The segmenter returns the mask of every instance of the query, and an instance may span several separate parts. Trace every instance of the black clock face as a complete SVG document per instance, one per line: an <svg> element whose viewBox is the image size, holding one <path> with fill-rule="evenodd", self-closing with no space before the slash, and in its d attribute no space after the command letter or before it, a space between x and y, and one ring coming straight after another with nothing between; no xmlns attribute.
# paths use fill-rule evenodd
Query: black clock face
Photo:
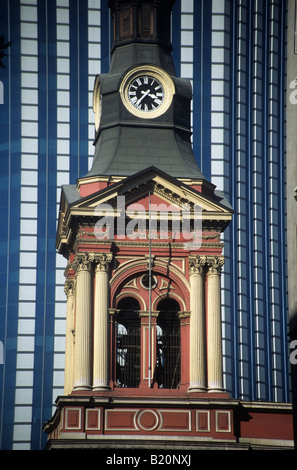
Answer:
<svg viewBox="0 0 297 470"><path fill-rule="evenodd" d="M130 84L128 88L128 98L131 104L138 110L145 112L151 112L159 108L163 102L164 98L164 89L160 81L153 77L148 75L143 75L133 79Z"/></svg>

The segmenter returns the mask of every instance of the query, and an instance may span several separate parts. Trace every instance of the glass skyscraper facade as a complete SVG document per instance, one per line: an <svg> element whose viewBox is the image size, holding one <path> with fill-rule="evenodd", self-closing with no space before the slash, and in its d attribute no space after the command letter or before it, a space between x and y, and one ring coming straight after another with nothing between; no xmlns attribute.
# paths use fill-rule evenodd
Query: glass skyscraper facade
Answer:
<svg viewBox="0 0 297 470"><path fill-rule="evenodd" d="M41 425L53 415L55 397L63 394L66 311L64 288L65 260L54 250L61 185L74 183L88 172L93 159L94 117L92 106L94 76L109 70L112 25L106 0L0 0L0 31L11 44L0 77L3 87L3 102L0 106L0 274L0 340L4 351L0 372L0 449L43 449L46 439ZM172 17L173 56L177 75L191 80L193 86L192 119L194 152L202 173L222 190L234 209L233 221L224 234L224 254L226 259L222 279L223 357L225 387L232 397L244 400L290 402L286 269L285 142L286 14L286 0L176 0Z"/></svg>

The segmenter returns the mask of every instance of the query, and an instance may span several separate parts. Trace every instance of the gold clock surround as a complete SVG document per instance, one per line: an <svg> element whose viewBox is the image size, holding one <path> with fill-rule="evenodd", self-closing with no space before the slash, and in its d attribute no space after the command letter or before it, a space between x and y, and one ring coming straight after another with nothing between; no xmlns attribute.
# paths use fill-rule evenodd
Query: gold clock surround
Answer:
<svg viewBox="0 0 297 470"><path fill-rule="evenodd" d="M95 114L95 127L96 133L98 130L100 125L102 110L102 105L101 88L100 79L98 74L95 79L94 85L93 96L93 111Z"/></svg>
<svg viewBox="0 0 297 470"><path fill-rule="evenodd" d="M129 112L135 116L145 119L154 119L160 116L166 112L171 104L175 90L174 83L168 73L158 67L146 65L147 66L141 66L135 67L126 73L121 83L119 91L124 105ZM142 77L146 75L152 77L161 82L164 92L164 97L162 102L159 107L152 111L147 112L137 109L130 101L128 95L129 84L138 77Z"/></svg>

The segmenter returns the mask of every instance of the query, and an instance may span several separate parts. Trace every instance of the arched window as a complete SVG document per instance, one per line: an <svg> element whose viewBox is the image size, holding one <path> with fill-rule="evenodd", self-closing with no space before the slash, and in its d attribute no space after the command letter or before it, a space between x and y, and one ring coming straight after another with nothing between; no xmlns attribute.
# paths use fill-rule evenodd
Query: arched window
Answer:
<svg viewBox="0 0 297 470"><path fill-rule="evenodd" d="M173 389L178 388L181 380L181 365L180 330L180 322L178 316L178 311L180 310L178 302L173 299L168 298L160 301L157 307L159 311L157 322L157 344L156 359L155 380L158 384L158 388Z"/></svg>
<svg viewBox="0 0 297 470"><path fill-rule="evenodd" d="M117 387L126 388L136 388L139 386L140 378L140 357L141 353L140 346L140 321L138 313L140 307L138 301L128 296L127 298L121 299L117 307L118 312L116 327L116 379Z"/></svg>

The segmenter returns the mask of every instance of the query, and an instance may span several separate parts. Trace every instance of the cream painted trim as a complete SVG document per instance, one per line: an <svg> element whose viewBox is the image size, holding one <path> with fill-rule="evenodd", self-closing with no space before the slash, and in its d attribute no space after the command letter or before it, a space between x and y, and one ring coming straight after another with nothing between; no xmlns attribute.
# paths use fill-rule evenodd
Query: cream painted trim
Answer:
<svg viewBox="0 0 297 470"><path fill-rule="evenodd" d="M294 448L294 441L292 440L269 439L253 438L241 438L240 436L239 441L241 443L245 443L253 445L269 447L276 447L274 446L283 447L290 447Z"/></svg>
<svg viewBox="0 0 297 470"><path fill-rule="evenodd" d="M144 325L143 330L143 357L142 361L143 367L143 380L148 380L149 378L148 373L148 369L147 365L149 364L149 338L147 338L149 335L149 327ZM151 341L152 342L151 347L151 361L152 363L151 368L152 366L151 374L152 378L154 376L155 368L155 361L154 354L156 342L156 334L152 334ZM155 329L155 326L153 326L153 329Z"/></svg>
<svg viewBox="0 0 297 470"><path fill-rule="evenodd" d="M181 311L185 311L186 310L186 306L184 300L179 295L175 293L170 291L169 298L175 298L179 300L181 304L180 306L182 307L181 310ZM159 296L155 298L152 304L152 310L158 311L157 310L156 306L159 301L162 300L163 294L160 294Z"/></svg>
<svg viewBox="0 0 297 470"><path fill-rule="evenodd" d="M66 430L70 430L81 429L82 425L82 409L78 407L70 407L66 409L65 418L65 428ZM78 426L69 426L68 423L68 415L69 411L78 411L79 413L79 422Z"/></svg>
<svg viewBox="0 0 297 470"><path fill-rule="evenodd" d="M139 299L141 303L143 308L139 308L141 309L139 310L145 310L147 309L146 304L144 300L141 295L134 291L128 291L128 290L124 292L122 292L116 296L116 300L117 302L120 298L124 298L129 296L129 294L133 297L137 297L137 299ZM141 305L139 306L141 307Z"/></svg>
<svg viewBox="0 0 297 470"><path fill-rule="evenodd" d="M95 114L95 130L98 131L100 124L102 109L101 94L101 90L100 79L99 75L96 75L93 92L93 111Z"/></svg>
<svg viewBox="0 0 297 470"><path fill-rule="evenodd" d="M196 410L196 432L210 432L210 410ZM207 429L199 429L199 414L207 414Z"/></svg>
<svg viewBox="0 0 297 470"><path fill-rule="evenodd" d="M144 409L136 414L134 417L135 426L136 426L142 430L151 432L155 430L160 427L163 423L162 422L162 416L160 416L160 414L153 410L148 409ZM147 428L142 425L141 424L140 420L142 415L146 413L152 413L156 418L156 424L151 427L152 428Z"/></svg>
<svg viewBox="0 0 297 470"><path fill-rule="evenodd" d="M116 408L118 409L106 409L105 412L105 421L104 430L107 431L120 431L124 432L129 431L140 431L135 421L135 417L140 410L140 409L120 408ZM109 428L108 425L108 414L110 413L111 414L115 412L133 412L134 414L133 419L134 427L128 428ZM127 439L127 436L124 437Z"/></svg>
<svg viewBox="0 0 297 470"><path fill-rule="evenodd" d="M98 427L96 428L92 427L88 427L86 423L85 428L85 430L88 431L88 430L93 431L97 431L101 430L101 409L99 408L86 408L85 412L86 412L85 420L87 424L88 420L88 415L90 411L97 411L98 413Z"/></svg>
<svg viewBox="0 0 297 470"><path fill-rule="evenodd" d="M191 412L190 410L177 410L163 409L161 410L156 410L160 413L162 420L162 421L158 429L156 430L159 432L190 432L192 431ZM163 428L163 418L162 413L179 413L188 414L189 420L189 425L188 429L177 430L176 428L171 428L173 429L167 428Z"/></svg>
<svg viewBox="0 0 297 470"><path fill-rule="evenodd" d="M231 412L227 410L216 410L215 419L216 428L216 432L221 433L230 433L231 431ZM219 429L219 415L221 414L227 414L228 416L228 429Z"/></svg>

